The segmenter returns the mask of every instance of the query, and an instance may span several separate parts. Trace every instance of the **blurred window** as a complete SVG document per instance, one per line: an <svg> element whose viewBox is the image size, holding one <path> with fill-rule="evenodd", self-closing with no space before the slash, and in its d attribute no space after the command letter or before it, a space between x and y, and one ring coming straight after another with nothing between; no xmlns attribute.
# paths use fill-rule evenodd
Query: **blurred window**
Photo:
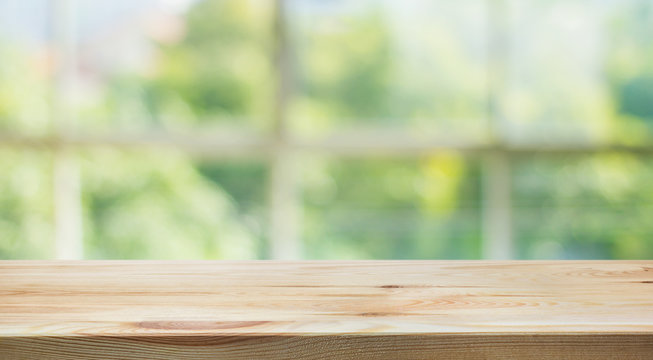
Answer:
<svg viewBox="0 0 653 360"><path fill-rule="evenodd" d="M420 0L401 2L390 0L119 0L98 3L75 0L5 0L0 3L0 258L241 259L257 258L546 259L632 259L653 257L653 228L650 221L653 141L653 4L648 0Z"/></svg>

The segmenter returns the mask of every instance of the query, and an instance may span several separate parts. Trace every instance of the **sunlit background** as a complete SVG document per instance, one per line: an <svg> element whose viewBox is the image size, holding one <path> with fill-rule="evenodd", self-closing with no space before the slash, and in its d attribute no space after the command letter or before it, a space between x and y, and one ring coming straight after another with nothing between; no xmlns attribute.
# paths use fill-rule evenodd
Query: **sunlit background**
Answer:
<svg viewBox="0 0 653 360"><path fill-rule="evenodd" d="M653 258L653 3L649 0L203 0L0 0L0 259L628 259Z"/></svg>

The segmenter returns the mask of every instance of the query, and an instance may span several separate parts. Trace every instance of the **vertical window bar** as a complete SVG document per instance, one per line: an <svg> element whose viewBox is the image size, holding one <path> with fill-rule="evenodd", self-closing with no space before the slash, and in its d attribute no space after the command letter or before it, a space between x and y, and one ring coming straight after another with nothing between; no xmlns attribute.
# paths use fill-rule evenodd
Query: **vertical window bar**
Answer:
<svg viewBox="0 0 653 360"><path fill-rule="evenodd" d="M276 0L274 20L274 50L276 77L276 84L273 119L274 129L273 150L270 164L271 168L269 183L269 228L270 256L274 259L299 259L301 255L301 245L299 236L300 226L300 200L298 194L298 171L294 152L289 145L289 131L287 127L287 107L290 95L291 78L292 74L290 54L291 50L288 38L286 20L287 13L286 6L286 0Z"/></svg>
<svg viewBox="0 0 653 360"><path fill-rule="evenodd" d="M504 115L500 108L500 96L505 86L506 69L509 49L508 45L507 0L489 0L487 4L488 18L488 91L488 130L492 143L496 146L496 150L490 152L483 159L483 184L482 188L483 198L482 218L483 224L483 244L482 248L483 258L500 260L513 258L512 220L511 205L511 170L509 154L504 150L504 141L501 130L505 123Z"/></svg>
<svg viewBox="0 0 653 360"><path fill-rule="evenodd" d="M81 213L80 179L78 164L75 156L65 144L65 133L74 120L74 113L71 102L73 81L75 70L75 0L51 0L52 49L55 56L55 68L51 91L51 120L55 137L61 140L54 149L53 160L53 178L55 241L56 259L83 259L83 251Z"/></svg>
<svg viewBox="0 0 653 360"><path fill-rule="evenodd" d="M485 156L483 170L483 256L485 259L500 260L507 260L513 258L512 227L511 196L511 177L510 162L508 157L504 152L496 151Z"/></svg>

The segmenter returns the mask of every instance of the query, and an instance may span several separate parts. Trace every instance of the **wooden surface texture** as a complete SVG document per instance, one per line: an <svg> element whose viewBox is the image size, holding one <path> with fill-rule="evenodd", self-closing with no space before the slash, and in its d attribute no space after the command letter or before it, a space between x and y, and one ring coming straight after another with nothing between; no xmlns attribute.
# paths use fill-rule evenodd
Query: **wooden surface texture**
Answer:
<svg viewBox="0 0 653 360"><path fill-rule="evenodd" d="M653 261L499 262L473 261L234 262L90 261L78 262L0 261L0 359L413 359L653 359Z"/></svg>

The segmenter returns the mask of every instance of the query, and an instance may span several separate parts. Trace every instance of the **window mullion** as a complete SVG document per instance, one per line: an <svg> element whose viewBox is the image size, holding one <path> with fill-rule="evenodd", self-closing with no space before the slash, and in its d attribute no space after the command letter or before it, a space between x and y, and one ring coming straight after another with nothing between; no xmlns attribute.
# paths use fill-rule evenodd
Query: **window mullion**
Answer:
<svg viewBox="0 0 653 360"><path fill-rule="evenodd" d="M56 60L51 92L51 120L55 138L53 160L53 178L55 245L55 258L60 259L83 259L81 196L79 166L76 156L65 142L67 130L74 120L74 113L71 102L73 81L75 70L75 20L76 0L51 0L51 12L53 48Z"/></svg>
<svg viewBox="0 0 653 360"><path fill-rule="evenodd" d="M301 259L300 225L301 202L299 196L298 166L296 162L296 155L291 145L290 136L288 128L287 107L291 92L290 88L292 72L290 61L291 50L287 33L286 0L277 0L275 4L274 21L274 43L276 82L273 121L274 130L270 165L269 194L269 232L270 256L274 259Z"/></svg>
<svg viewBox="0 0 653 360"><path fill-rule="evenodd" d="M500 106L500 96L505 90L509 52L509 35L507 18L508 6L507 0L489 0L487 4L488 18L488 61L487 66L488 112L488 131L492 145L495 149L488 151L483 158L483 184L481 188L483 201L482 214L482 258L497 260L510 259L514 257L514 249L512 229L513 223L511 197L511 158L509 153L505 150L507 146L502 131L505 125L505 118Z"/></svg>

